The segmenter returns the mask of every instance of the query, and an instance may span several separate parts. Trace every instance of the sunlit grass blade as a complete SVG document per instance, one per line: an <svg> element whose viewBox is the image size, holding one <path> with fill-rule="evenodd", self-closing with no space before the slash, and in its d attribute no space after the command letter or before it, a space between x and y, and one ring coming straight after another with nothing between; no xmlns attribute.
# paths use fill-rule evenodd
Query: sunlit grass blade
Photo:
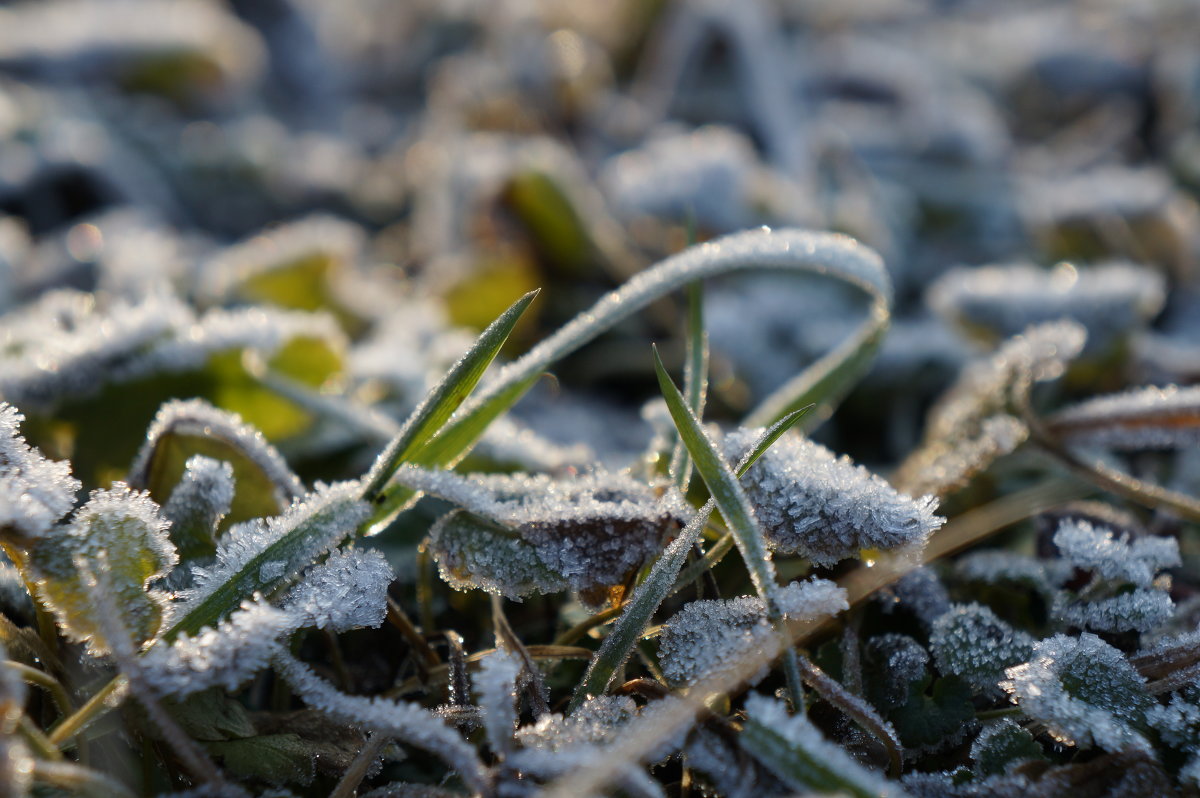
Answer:
<svg viewBox="0 0 1200 798"><path fill-rule="evenodd" d="M786 636L782 614L776 600L778 592L775 573L762 532L754 518L753 509L735 474L726 463L695 417L687 408L684 398L667 373L655 347L654 352L656 374L674 423L713 499L729 526L758 593L765 603L769 620ZM794 649L789 646L784 649L784 666L794 706L799 707L802 695L801 679Z"/></svg>
<svg viewBox="0 0 1200 798"><path fill-rule="evenodd" d="M450 468L468 452L484 433L489 424L513 406L540 378L540 373L533 375L521 382L512 384L504 391L495 395L487 402L477 407L474 412L453 419L413 454L407 462L427 468ZM404 507L418 493L405 486L394 482L385 486L376 502L368 525L374 525L386 519L396 511Z"/></svg>
<svg viewBox="0 0 1200 798"><path fill-rule="evenodd" d="M535 290L524 295L487 327L467 353L459 360L413 412L396 437L380 455L364 480L363 497L370 501L376 500L393 473L440 430L471 393L529 305L539 293Z"/></svg>
<svg viewBox="0 0 1200 798"><path fill-rule="evenodd" d="M690 410L698 418L702 418L706 396L709 349L703 314L703 283L696 282L689 285L687 290L688 302L687 344L684 375L684 390ZM669 471L676 485L686 494L692 473L692 464L686 447L681 440L677 440L670 463Z"/></svg>

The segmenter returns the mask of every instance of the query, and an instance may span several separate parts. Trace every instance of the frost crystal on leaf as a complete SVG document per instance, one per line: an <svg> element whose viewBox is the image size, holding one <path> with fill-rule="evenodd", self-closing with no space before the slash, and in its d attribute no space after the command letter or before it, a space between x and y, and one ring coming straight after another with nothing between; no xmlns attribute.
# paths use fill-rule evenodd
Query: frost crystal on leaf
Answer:
<svg viewBox="0 0 1200 798"><path fill-rule="evenodd" d="M193 636L182 634L169 644L161 642L148 650L140 659L145 677L160 695L182 698L214 686L220 686L227 690L234 690L268 665L279 646L279 638L296 627L295 621L288 613L273 607L264 600L244 603L215 628L206 628Z"/></svg>
<svg viewBox="0 0 1200 798"><path fill-rule="evenodd" d="M1169 621L1173 615L1175 606L1169 594L1160 589L1139 587L1131 591L1104 598L1090 598L1086 600L1073 600L1065 590L1056 595L1052 611L1054 617L1072 626L1099 632L1148 632Z"/></svg>
<svg viewBox="0 0 1200 798"><path fill-rule="evenodd" d="M804 581L791 582L777 591L775 598L780 611L791 620L806 621L834 615L849 608L846 590L830 580L814 578Z"/></svg>
<svg viewBox="0 0 1200 798"><path fill-rule="evenodd" d="M759 598L742 597L728 600L703 600L691 602L669 619L663 628L659 641L659 657L662 669L669 682L678 685L692 684L730 665L740 652L762 646L775 632L767 619L763 603Z"/></svg>
<svg viewBox="0 0 1200 798"><path fill-rule="evenodd" d="M1077 568L1093 572L1096 576L1104 579L1125 581L1141 587L1151 586L1157 571L1167 568L1177 567L1181 564L1178 542L1173 538L1149 536L1136 538L1131 541L1126 538L1115 538L1111 530L1096 527L1084 520L1068 519L1062 522L1055 534L1054 541L1063 559Z"/></svg>
<svg viewBox="0 0 1200 798"><path fill-rule="evenodd" d="M1058 635L1035 643L1031 661L1006 670L1007 680L999 684L1027 715L1043 723L1058 741L1084 749L1096 746L1112 752L1130 748L1149 750L1150 744L1135 727L1140 726L1154 701L1146 691L1144 681L1122 653L1091 633L1085 633L1077 637Z"/></svg>
<svg viewBox="0 0 1200 798"><path fill-rule="evenodd" d="M88 642L95 652L107 649L94 614L96 608L75 564L77 557L90 564L105 559L113 600L123 614L123 625L141 642L153 637L160 628L167 599L165 594L146 588L151 581L165 576L178 559L167 533L168 522L159 514L159 507L146 494L137 492L118 482L112 489L94 491L86 504L77 511L69 523L38 540L31 552L29 563L38 594L53 610L60 623L73 639Z"/></svg>
<svg viewBox="0 0 1200 798"><path fill-rule="evenodd" d="M257 519L233 526L220 540L214 564L193 568L194 587L181 594L185 602L173 606L173 621L185 614L223 585L236 581L247 597L255 591L276 587L277 580L299 572L317 558L331 551L367 517L370 508L360 499L361 486L356 482L346 482L328 486L320 485L302 501L297 501L282 515L266 519ZM250 573L246 572L269 548L297 531L303 532L275 558L265 560ZM262 565L267 567L266 574L262 573Z"/></svg>
<svg viewBox="0 0 1200 798"><path fill-rule="evenodd" d="M824 447L800 436L784 435L747 471L742 482L770 546L784 553L799 553L820 565L830 565L858 554L864 548L890 549L907 544L921 543L945 521L934 513L938 502L930 496L915 500L895 491L887 482L843 456L839 458ZM735 463L763 431L740 429L725 436L726 455Z"/></svg>
<svg viewBox="0 0 1200 798"><path fill-rule="evenodd" d="M930 636L930 648L940 671L945 675L955 675L980 690L994 690L1008 667L1028 661L1033 651L1034 639L1022 631L1013 629L985 606L973 603L957 606L937 619L933 624Z"/></svg>
<svg viewBox="0 0 1200 798"><path fill-rule="evenodd" d="M398 481L461 505L467 511L447 515L431 531L431 546L443 578L457 589L477 587L514 599L533 592L550 593L569 588L585 593L621 583L630 571L661 550L664 536L681 526L692 513L677 491L664 485L648 485L623 474L599 473L571 478L554 478L547 476L474 475L466 477L448 472L432 472L406 467L398 471Z"/></svg>
<svg viewBox="0 0 1200 798"><path fill-rule="evenodd" d="M81 484L71 476L71 467L68 462L48 460L37 450L29 446L19 432L19 426L25 418L13 406L0 401L0 534L7 536L10 532L25 538L35 538L43 535L73 507L75 494Z"/></svg>
<svg viewBox="0 0 1200 798"><path fill-rule="evenodd" d="M184 474L163 507L163 514L171 522L170 535L183 560L211 554L215 548L215 535L221 519L229 512L234 496L234 472L230 463L195 454L186 462Z"/></svg>
<svg viewBox="0 0 1200 798"><path fill-rule="evenodd" d="M871 699L881 709L892 709L904 705L909 699L911 690L910 685L926 677L929 654L915 639L906 635L894 633L887 633L871 637L865 648L866 662L879 676L871 681Z"/></svg>
<svg viewBox="0 0 1200 798"><path fill-rule="evenodd" d="M395 577L383 554L375 549L341 549L332 553L325 562L310 568L279 605L292 616L298 627L313 627L339 632L362 627L376 627L383 623L386 613L388 586Z"/></svg>
<svg viewBox="0 0 1200 798"><path fill-rule="evenodd" d="M976 739L971 748L971 758L976 764L976 770L982 775L992 775L1004 773L1012 767L1024 761L1044 758L1044 754L1031 733L1009 718L1003 718L983 730Z"/></svg>
<svg viewBox="0 0 1200 798"><path fill-rule="evenodd" d="M1117 394L1095 398L1064 409L1048 419L1048 427L1066 443L1073 446L1095 446L1118 450L1161 449L1193 447L1200 443L1200 427L1194 421L1200 413L1200 386L1181 387L1170 385L1165 387L1147 386Z"/></svg>

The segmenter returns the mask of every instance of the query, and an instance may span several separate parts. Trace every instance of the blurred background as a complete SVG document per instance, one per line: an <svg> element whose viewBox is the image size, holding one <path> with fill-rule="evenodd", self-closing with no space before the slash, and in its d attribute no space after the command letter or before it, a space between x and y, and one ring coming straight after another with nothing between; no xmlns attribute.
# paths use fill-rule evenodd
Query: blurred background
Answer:
<svg viewBox="0 0 1200 798"><path fill-rule="evenodd" d="M0 351L0 393L31 416L29 437L98 481L122 472L155 409L168 396L199 395L241 413L315 476L354 472L369 454L358 438L256 379L252 355L267 349L276 372L400 419L481 328L519 295L538 285L545 290L506 353L516 355L640 269L694 242L758 224L848 232L882 253L897 289L896 322L871 375L821 436L870 464L893 462L917 442L925 409L967 358L1042 318L1075 317L1089 328L1094 376L1191 383L1200 373L1200 305L1195 292L1200 169L1200 5L1184 0L842 0L477 1L473 0L49 0L0 3ZM683 302L663 302L565 362L492 441L491 458L544 469L597 459L621 462L646 445L643 401L657 395L647 342L656 339L676 367L682 355ZM709 283L705 309L714 352L711 417L734 419L850 332L868 305L853 289L819 279L759 277ZM131 361L165 337L180 344L153 367ZM121 421L87 432L95 417Z"/></svg>

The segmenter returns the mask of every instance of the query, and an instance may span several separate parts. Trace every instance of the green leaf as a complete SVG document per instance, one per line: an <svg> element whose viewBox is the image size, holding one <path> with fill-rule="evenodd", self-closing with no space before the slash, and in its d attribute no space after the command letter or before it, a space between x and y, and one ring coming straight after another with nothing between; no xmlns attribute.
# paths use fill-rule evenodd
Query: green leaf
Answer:
<svg viewBox="0 0 1200 798"><path fill-rule="evenodd" d="M442 578L455 589L479 588L515 599L533 593L557 593L569 588L567 580L543 562L531 545L522 538L519 532L465 511L455 511L440 519L430 532L430 547L438 564Z"/></svg>
<svg viewBox="0 0 1200 798"><path fill-rule="evenodd" d="M749 571L757 592L773 608L776 587L775 572L762 533L755 520L749 500L739 484L736 477L687 406L684 398L667 373L655 347L654 351L655 369L662 392L681 439L687 448L714 501L728 524Z"/></svg>
<svg viewBox="0 0 1200 798"><path fill-rule="evenodd" d="M685 361L684 390L690 409L697 419L702 418L707 386L708 358L708 340L703 319L703 285L697 282L688 286L687 356ZM686 494L692 471L692 464L685 445L679 440L674 448L669 469L678 487Z"/></svg>
<svg viewBox="0 0 1200 798"><path fill-rule="evenodd" d="M209 742L205 746L210 753L221 759L225 769L234 776L244 779L258 779L274 784L296 784L305 786L311 783L315 775L315 758L321 753L313 744L294 734L271 734L225 741Z"/></svg>
<svg viewBox="0 0 1200 798"><path fill-rule="evenodd" d="M467 353L459 360L413 412L397 436L379 456L364 481L363 498L376 501L394 472L439 431L472 391L500 349L525 310L538 294L536 290L526 294L487 327Z"/></svg>
<svg viewBox="0 0 1200 798"><path fill-rule="evenodd" d="M929 694L925 693L930 684L930 676L911 683L908 703L890 712L888 718L906 748L936 748L949 738L955 740L975 715L971 688L964 682L951 674L935 681Z"/></svg>
<svg viewBox="0 0 1200 798"><path fill-rule="evenodd" d="M971 757L975 764L977 773L983 776L998 775L1010 771L1015 764L1030 760L1046 760L1045 754L1030 732L1009 718L1003 718L998 722L984 730L976 740L971 749Z"/></svg>
<svg viewBox="0 0 1200 798"><path fill-rule="evenodd" d="M227 696L225 690L218 687L196 693L181 701L175 702L164 702L172 717L189 736L200 741L219 741L254 736L256 731L244 707L237 701Z"/></svg>
<svg viewBox="0 0 1200 798"><path fill-rule="evenodd" d="M70 522L35 540L28 563L39 598L52 609L60 625L71 639L89 642L93 650L104 652L107 648L89 587L84 581L76 562L81 559L90 566L105 568L114 602L122 614L122 622L139 643L151 638L159 631L167 596L148 589L149 582L165 575L176 562L176 554L167 534L167 522L160 516L158 506L145 494L134 492L119 482L112 490L93 492L88 502L75 514Z"/></svg>

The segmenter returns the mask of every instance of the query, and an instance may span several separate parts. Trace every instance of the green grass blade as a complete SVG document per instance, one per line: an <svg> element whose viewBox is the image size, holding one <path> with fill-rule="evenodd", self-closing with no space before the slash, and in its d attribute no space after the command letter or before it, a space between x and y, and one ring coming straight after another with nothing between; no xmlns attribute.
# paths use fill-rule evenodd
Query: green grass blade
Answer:
<svg viewBox="0 0 1200 798"><path fill-rule="evenodd" d="M706 398L709 351L703 313L703 285L696 281L687 287L688 303L687 349L684 376L684 390L689 407L698 419L702 418ZM669 472L682 492L687 492L692 472L692 463L682 440L677 440L672 456Z"/></svg>
<svg viewBox="0 0 1200 798"><path fill-rule="evenodd" d="M364 481L363 498L375 501L393 473L440 430L470 394L505 342L525 310L539 293L535 289L519 299L485 329L471 348L454 366L413 412L396 437L379 456Z"/></svg>
<svg viewBox="0 0 1200 798"><path fill-rule="evenodd" d="M674 590L678 575L688 554L708 520L715 503L711 500L704 505L653 565L647 577L636 589L627 606L591 662L569 705L568 712L574 711L587 697L605 693L614 673L629 656L653 615L667 596ZM764 433L739 463L738 476L742 475L770 446L809 409L804 408L790 414Z"/></svg>
<svg viewBox="0 0 1200 798"><path fill-rule="evenodd" d="M685 399L667 373L656 348L654 352L655 368L661 389L679 434L715 502L733 533L757 591L770 608L773 604L776 584L774 568L769 557L764 538L754 518L751 505L736 477L687 406Z"/></svg>

